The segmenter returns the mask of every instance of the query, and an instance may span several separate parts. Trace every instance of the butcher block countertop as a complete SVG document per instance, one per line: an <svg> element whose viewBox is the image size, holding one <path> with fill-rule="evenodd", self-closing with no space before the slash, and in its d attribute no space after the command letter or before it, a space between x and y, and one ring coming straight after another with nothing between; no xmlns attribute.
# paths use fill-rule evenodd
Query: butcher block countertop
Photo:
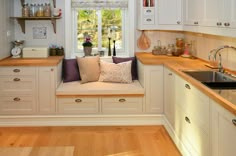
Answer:
<svg viewBox="0 0 236 156"><path fill-rule="evenodd" d="M12 58L10 57L0 60L0 66L54 66L60 63L64 56L50 56L46 58Z"/></svg>
<svg viewBox="0 0 236 156"><path fill-rule="evenodd" d="M182 70L212 70L212 69L205 66L206 62L203 61L199 59L194 59L178 57L162 55L152 55L152 53L140 52L136 53L136 55L137 59L143 64L148 65L163 65L167 67L197 88L221 105L223 107L231 112L235 115L236 115L236 90L225 90L226 93L227 91L227 96L223 96L219 93L223 91L222 90L218 92L211 89L207 87L200 82L182 72Z"/></svg>

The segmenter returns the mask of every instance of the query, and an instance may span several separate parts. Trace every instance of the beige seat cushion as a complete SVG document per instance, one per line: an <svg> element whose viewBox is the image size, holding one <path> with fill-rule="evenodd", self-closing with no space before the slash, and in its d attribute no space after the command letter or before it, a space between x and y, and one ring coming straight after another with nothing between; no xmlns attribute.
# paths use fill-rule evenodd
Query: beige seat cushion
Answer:
<svg viewBox="0 0 236 156"><path fill-rule="evenodd" d="M98 56L94 56L96 57L77 57L78 67L79 65L81 79L81 83L84 83L98 81L100 74L100 57Z"/></svg>

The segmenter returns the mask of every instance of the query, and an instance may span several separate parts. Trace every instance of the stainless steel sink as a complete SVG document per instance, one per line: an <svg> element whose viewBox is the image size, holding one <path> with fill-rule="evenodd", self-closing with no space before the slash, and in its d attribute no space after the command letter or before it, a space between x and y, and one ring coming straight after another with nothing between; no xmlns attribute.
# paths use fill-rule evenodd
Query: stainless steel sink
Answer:
<svg viewBox="0 0 236 156"><path fill-rule="evenodd" d="M187 71L182 71L186 74L201 82L205 85L209 87L209 88L216 89L236 89L236 79L226 74L220 72L212 71L208 71L190 70L185 70Z"/></svg>

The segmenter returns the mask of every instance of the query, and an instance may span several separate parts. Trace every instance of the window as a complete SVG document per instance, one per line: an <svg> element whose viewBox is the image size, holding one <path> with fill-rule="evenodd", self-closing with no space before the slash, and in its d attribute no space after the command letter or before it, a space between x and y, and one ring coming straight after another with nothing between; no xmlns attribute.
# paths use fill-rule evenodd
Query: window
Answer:
<svg viewBox="0 0 236 156"><path fill-rule="evenodd" d="M75 0L75 2L72 1L72 12L73 20L72 18L73 40L72 38L73 44L72 46L75 53L83 53L83 47L82 45L86 36L90 36L93 44L93 52L104 51L106 56L108 52L109 42L110 37L110 41L111 53L113 50L114 44L115 42L116 54L119 55L126 55L127 51L127 42L128 34L124 32L126 32L128 27L127 14L127 9L124 9L119 3L113 4L117 1L100 1L95 3L96 0L91 1Z"/></svg>

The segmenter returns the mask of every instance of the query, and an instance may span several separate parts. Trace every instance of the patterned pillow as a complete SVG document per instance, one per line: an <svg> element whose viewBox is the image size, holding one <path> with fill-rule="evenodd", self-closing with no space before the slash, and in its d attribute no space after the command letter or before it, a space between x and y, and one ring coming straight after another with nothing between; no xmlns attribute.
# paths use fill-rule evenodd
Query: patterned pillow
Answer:
<svg viewBox="0 0 236 156"><path fill-rule="evenodd" d="M98 56L94 56L96 57L90 56L92 57L77 57L77 60L79 68L81 80L81 83L84 83L98 81L100 73L100 65L99 67L100 57Z"/></svg>
<svg viewBox="0 0 236 156"><path fill-rule="evenodd" d="M101 60L100 63L100 74L99 81L108 82L128 83L130 83L132 82L131 68L131 65L132 61L129 61L116 64L114 63L106 62Z"/></svg>

